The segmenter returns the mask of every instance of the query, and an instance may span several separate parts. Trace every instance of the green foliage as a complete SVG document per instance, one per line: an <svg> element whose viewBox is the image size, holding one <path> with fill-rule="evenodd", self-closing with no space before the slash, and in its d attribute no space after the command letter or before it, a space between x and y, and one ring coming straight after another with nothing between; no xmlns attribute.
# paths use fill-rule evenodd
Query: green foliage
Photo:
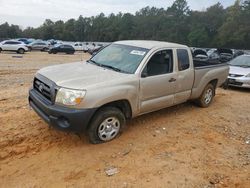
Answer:
<svg viewBox="0 0 250 188"><path fill-rule="evenodd" d="M77 19L71 19L65 22L60 20L55 22L48 19L38 28L28 27L22 31L18 26L5 23L0 26L0 38L11 38L22 37L46 39L55 39L71 41L100 41L110 42L118 40L138 39L155 40L174 42L200 47L217 47L240 48L250 49L250 0L236 0L235 4L225 9L220 3L214 5L209 7L203 11L191 11L186 0L175 0L172 6L164 8L148 7L143 8L135 13L135 15L128 13L111 14L106 16L102 13L94 17L85 17L81 16Z"/></svg>

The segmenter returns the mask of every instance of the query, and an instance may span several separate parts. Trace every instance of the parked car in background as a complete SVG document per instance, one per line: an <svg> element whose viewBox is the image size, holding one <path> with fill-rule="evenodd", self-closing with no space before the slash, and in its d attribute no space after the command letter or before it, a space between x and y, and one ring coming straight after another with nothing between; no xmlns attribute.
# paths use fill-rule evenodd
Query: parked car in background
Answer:
<svg viewBox="0 0 250 188"><path fill-rule="evenodd" d="M62 130L81 131L87 131L90 141L95 144L110 141L119 135L128 120L134 117L175 105L191 100L196 100L200 107L207 107L211 104L216 93L216 88L222 84L227 79L229 68L228 64L209 64L205 61L193 61L192 54L188 46L172 43L153 41L118 41L108 46L100 51L86 62L71 63L44 68L38 71L35 76L32 87L29 92L29 104L47 123Z"/></svg>
<svg viewBox="0 0 250 188"><path fill-rule="evenodd" d="M88 53L92 55L98 52L99 51L105 47L101 44L96 44L98 45L94 44L93 43L93 47L88 49Z"/></svg>
<svg viewBox="0 0 250 188"><path fill-rule="evenodd" d="M30 51L34 50L47 51L49 50L50 46L47 42L39 42L35 41L35 42L28 44L27 46Z"/></svg>
<svg viewBox="0 0 250 188"><path fill-rule="evenodd" d="M73 47L75 50L76 51L82 51L86 53L88 50L87 45L82 44L84 43L76 42L73 46Z"/></svg>
<svg viewBox="0 0 250 188"><path fill-rule="evenodd" d="M75 53L75 49L70 45L66 44L57 44L59 45L55 45L55 46L50 48L48 52L49 54L54 53L52 54L60 53L73 54Z"/></svg>
<svg viewBox="0 0 250 188"><path fill-rule="evenodd" d="M227 84L231 86L242 87L246 88L250 88L250 55L243 55L239 56L229 62L230 68Z"/></svg>
<svg viewBox="0 0 250 188"><path fill-rule="evenodd" d="M220 61L223 62L228 62L233 59L233 50L229 49L220 49L222 48L216 50L218 51L220 57Z"/></svg>
<svg viewBox="0 0 250 188"><path fill-rule="evenodd" d="M205 50L201 49L194 49L192 50L193 58L203 59L207 59L208 57L207 52Z"/></svg>
<svg viewBox="0 0 250 188"><path fill-rule="evenodd" d="M48 43L52 45L55 45L56 44L56 40L54 39L51 39L47 40Z"/></svg>
<svg viewBox="0 0 250 188"><path fill-rule="evenodd" d="M219 48L217 49L210 49L207 53L209 59L212 60L210 59L215 60L217 60L224 63L227 62L228 62L233 59L233 50L229 49L225 49Z"/></svg>
<svg viewBox="0 0 250 188"><path fill-rule="evenodd" d="M8 41L4 41L0 43L0 52L3 51L11 51L16 52L20 54L23 54L28 51L28 49L25 43L18 41L10 40L6 40Z"/></svg>
<svg viewBox="0 0 250 188"><path fill-rule="evenodd" d="M239 56L244 55L246 53L242 50L233 50L233 58L235 58Z"/></svg>
<svg viewBox="0 0 250 188"><path fill-rule="evenodd" d="M29 44L30 43L28 39L24 38L20 38L16 40L22 42L24 42L22 43Z"/></svg>

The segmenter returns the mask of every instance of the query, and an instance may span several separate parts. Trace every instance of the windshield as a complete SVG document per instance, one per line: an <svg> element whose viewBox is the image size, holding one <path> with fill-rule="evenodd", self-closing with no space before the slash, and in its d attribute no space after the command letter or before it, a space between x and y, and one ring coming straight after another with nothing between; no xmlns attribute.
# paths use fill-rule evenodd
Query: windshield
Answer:
<svg viewBox="0 0 250 188"><path fill-rule="evenodd" d="M112 44L102 50L90 59L90 62L94 63L99 66L106 67L112 69L116 71L133 74L136 70L142 60L145 56L149 50L148 49L130 46L117 44Z"/></svg>
<svg viewBox="0 0 250 188"><path fill-rule="evenodd" d="M229 64L229 65L233 66L246 67L250 67L250 56L240 56L232 60Z"/></svg>

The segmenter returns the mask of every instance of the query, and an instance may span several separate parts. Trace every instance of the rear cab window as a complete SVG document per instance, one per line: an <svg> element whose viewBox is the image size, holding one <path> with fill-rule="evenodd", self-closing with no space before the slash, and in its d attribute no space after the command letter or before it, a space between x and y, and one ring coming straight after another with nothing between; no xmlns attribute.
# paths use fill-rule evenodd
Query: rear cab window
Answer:
<svg viewBox="0 0 250 188"><path fill-rule="evenodd" d="M183 71L189 69L190 65L190 61L188 51L187 49L177 49L177 55L178 65L178 69L179 71Z"/></svg>

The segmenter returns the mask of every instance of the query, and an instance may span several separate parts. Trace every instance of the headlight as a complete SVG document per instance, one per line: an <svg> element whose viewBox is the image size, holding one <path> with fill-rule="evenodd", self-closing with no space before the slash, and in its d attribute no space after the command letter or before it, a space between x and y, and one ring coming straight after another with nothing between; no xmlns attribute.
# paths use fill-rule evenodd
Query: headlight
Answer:
<svg viewBox="0 0 250 188"><path fill-rule="evenodd" d="M84 97L86 93L86 91L84 90L75 90L63 88L60 88L57 93L56 98L56 103L67 105L76 105L80 103Z"/></svg>

